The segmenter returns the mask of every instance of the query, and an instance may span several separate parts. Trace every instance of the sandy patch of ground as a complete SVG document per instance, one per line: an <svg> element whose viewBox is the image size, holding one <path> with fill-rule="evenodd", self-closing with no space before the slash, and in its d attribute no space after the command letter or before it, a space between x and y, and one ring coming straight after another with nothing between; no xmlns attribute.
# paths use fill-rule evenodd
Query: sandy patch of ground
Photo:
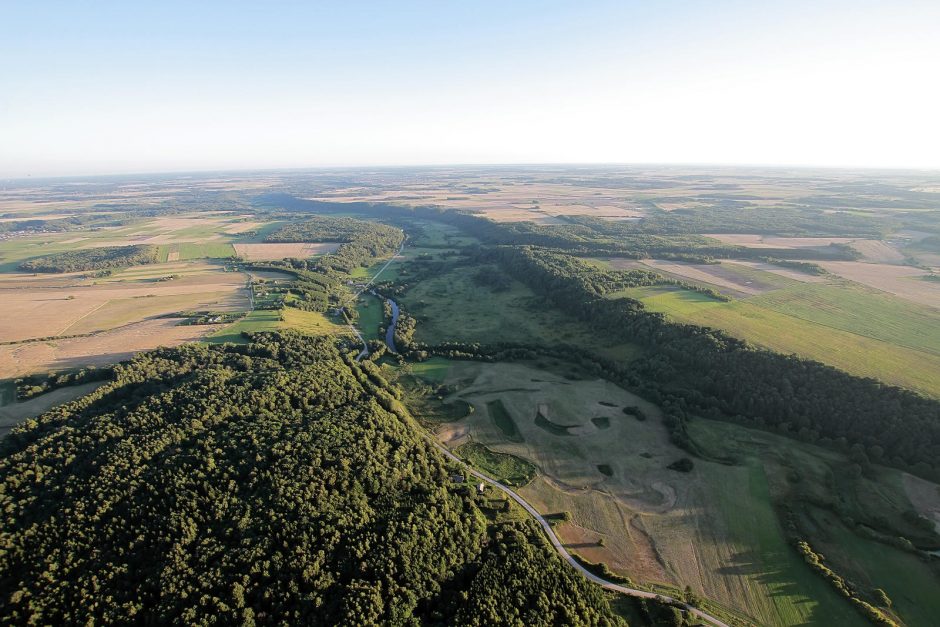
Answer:
<svg viewBox="0 0 940 627"><path fill-rule="evenodd" d="M250 261L277 260L288 258L304 258L329 253L336 250L340 245L339 243L238 243L233 245L238 256Z"/></svg>
<svg viewBox="0 0 940 627"><path fill-rule="evenodd" d="M31 373L52 371L94 365L106 365L130 358L137 352L163 346L173 346L197 340L218 329L210 325L178 326L178 319L155 319L144 321L88 337L0 346L0 378L17 378Z"/></svg>
<svg viewBox="0 0 940 627"><path fill-rule="evenodd" d="M32 399L0 407L0 438L4 437L14 426L27 419L38 416L56 406L76 399L93 391L105 383L102 381L61 388L54 390Z"/></svg>
<svg viewBox="0 0 940 627"><path fill-rule="evenodd" d="M180 257L180 250L169 251L167 257L167 262L174 262L179 261Z"/></svg>
<svg viewBox="0 0 940 627"><path fill-rule="evenodd" d="M908 300L930 306L940 308L940 284L917 278L930 273L922 269L909 266L855 262L839 262L819 262L820 265L830 272L845 278L895 295Z"/></svg>

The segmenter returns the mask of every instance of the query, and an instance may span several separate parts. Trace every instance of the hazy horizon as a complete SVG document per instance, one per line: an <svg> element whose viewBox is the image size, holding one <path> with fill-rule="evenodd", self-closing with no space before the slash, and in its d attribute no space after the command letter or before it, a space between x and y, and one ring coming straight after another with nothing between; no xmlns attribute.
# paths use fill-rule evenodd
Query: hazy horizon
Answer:
<svg viewBox="0 0 940 627"><path fill-rule="evenodd" d="M299 3L212 3L196 6L173 2L144 7L102 2L91 8L62 3L7 7L0 33L0 178L355 167L534 165L652 165L934 170L940 168L939 86L931 78L940 60L940 6L931 2L723 3L704 6L683 2L648 4L601 1L572 5L562 2L455 5L415 2L346 7Z"/></svg>

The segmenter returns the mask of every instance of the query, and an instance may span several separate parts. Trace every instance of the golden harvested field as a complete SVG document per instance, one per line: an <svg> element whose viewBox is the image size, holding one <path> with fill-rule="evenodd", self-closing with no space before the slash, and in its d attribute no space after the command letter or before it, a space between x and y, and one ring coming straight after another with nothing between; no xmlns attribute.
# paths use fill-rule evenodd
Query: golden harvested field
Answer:
<svg viewBox="0 0 940 627"><path fill-rule="evenodd" d="M831 261L820 263L827 271L847 279L854 281L917 303L940 308L940 284L922 280L917 278L929 274L926 270L909 266L856 262Z"/></svg>
<svg viewBox="0 0 940 627"><path fill-rule="evenodd" d="M0 341L19 341L37 338L85 333L113 328L121 325L187 309L246 310L249 304L245 290L245 276L239 273L227 273L207 264L195 264L193 272L168 281L118 274L96 284L93 280L78 281L73 277L70 284L61 284L70 279L58 279L58 286L32 277L30 286L24 285L25 280L10 280L23 275L5 275L0 284L0 296L3 300L6 322L0 329ZM172 266L165 268L156 265L148 267L148 272L163 276L177 273Z"/></svg>
<svg viewBox="0 0 940 627"><path fill-rule="evenodd" d="M341 245L338 243L236 243L234 245L237 255L249 261L279 260L286 258L304 258L331 252L337 249Z"/></svg>
<svg viewBox="0 0 940 627"><path fill-rule="evenodd" d="M218 329L213 326L178 326L176 319L154 319L139 322L86 337L6 345L0 345L0 379L20 377L30 373L45 372L81 367L89 365L106 365L131 357L134 353L162 346L172 346L201 339L205 335Z"/></svg>

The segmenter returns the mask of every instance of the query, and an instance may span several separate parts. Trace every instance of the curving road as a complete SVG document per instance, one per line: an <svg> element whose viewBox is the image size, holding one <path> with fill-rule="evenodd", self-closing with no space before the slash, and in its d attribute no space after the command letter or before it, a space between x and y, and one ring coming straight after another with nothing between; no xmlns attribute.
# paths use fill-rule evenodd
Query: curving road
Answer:
<svg viewBox="0 0 940 627"><path fill-rule="evenodd" d="M613 583L598 576L588 570L577 561L566 549L559 540L551 526L543 516L514 491L505 485L472 468L431 436L425 434L426 438L447 457L465 468L472 475L492 486L504 492L520 505L540 524L555 549L567 563L577 570L582 576L603 588L636 597L648 599L658 599L681 608L710 624L720 627L731 627L717 618L681 601L668 596L631 588Z"/></svg>

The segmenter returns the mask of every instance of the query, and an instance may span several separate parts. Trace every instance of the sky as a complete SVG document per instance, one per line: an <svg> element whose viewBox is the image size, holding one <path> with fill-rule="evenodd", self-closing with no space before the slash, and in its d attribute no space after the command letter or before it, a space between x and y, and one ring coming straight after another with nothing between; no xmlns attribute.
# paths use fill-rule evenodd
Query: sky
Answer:
<svg viewBox="0 0 940 627"><path fill-rule="evenodd" d="M376 165L555 163L645 163L793 165L940 169L940 1L712 1L708 2L551 0L350 2L69 2L0 0L0 178L140 172Z"/></svg>

